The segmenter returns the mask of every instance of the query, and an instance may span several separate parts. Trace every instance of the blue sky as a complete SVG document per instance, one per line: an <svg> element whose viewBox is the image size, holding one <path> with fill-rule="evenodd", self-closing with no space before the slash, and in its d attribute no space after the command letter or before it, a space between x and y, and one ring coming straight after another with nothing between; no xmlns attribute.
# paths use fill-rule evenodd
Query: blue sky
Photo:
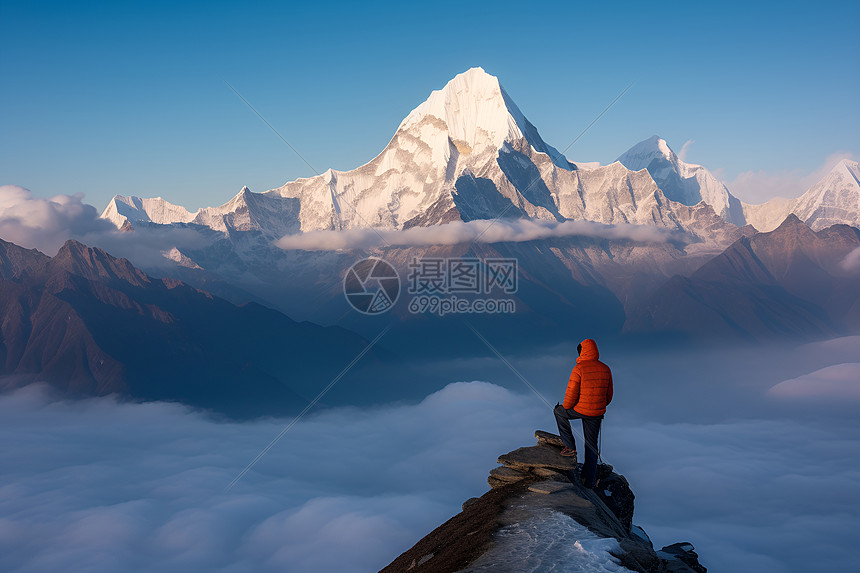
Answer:
<svg viewBox="0 0 860 573"><path fill-rule="evenodd" d="M81 192L100 209L114 193L164 197L192 208L225 202L244 185L259 192L312 173L226 86L225 79L244 95L317 170L352 168L369 160L382 149L407 113L456 74L478 64L497 77L547 141L562 150L632 80L635 86L566 154L573 160L610 162L638 141L660 133L677 152L690 139L686 160L706 165L730 181L748 170L792 180L814 172L834 153L860 154L860 38L853 23L860 17L860 5L853 3L712 3L486 3L464 6L457 2L363 5L216 2L76 3L3 0L0 11L4 39L0 57L0 183L26 186L38 196Z"/></svg>

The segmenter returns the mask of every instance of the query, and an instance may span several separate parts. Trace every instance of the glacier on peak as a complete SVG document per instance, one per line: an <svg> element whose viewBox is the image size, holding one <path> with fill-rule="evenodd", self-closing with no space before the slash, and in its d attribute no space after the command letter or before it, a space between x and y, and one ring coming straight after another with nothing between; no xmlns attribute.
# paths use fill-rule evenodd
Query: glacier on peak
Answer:
<svg viewBox="0 0 860 573"><path fill-rule="evenodd" d="M617 159L626 167L634 171L646 169L668 199L690 206L703 201L715 209L718 215L730 222L740 226L746 223L741 202L731 194L724 184L708 170L700 165L688 163L680 159L663 138L655 135L631 147Z"/></svg>
<svg viewBox="0 0 860 573"><path fill-rule="evenodd" d="M463 144L471 151L476 148L489 146L499 149L507 142L525 138L535 150L546 153L557 166L570 170L571 165L561 153L544 142L533 125L529 122L501 85L497 77L489 74L480 67L473 67L450 80L441 90L434 90L426 100L407 115L398 128L408 130L429 118L435 118L444 123L448 136L458 148Z"/></svg>

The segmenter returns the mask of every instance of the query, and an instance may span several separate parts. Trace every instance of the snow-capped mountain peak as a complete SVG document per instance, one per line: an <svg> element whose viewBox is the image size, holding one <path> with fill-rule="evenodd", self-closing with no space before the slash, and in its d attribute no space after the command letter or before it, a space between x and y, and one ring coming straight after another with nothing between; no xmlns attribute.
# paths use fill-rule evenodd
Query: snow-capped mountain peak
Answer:
<svg viewBox="0 0 860 573"><path fill-rule="evenodd" d="M115 195L110 201L100 217L112 221L119 229L128 221L140 221L151 222L159 224L184 223L190 222L197 215L178 205L173 204L160 197L152 198L142 198L134 196Z"/></svg>
<svg viewBox="0 0 860 573"><path fill-rule="evenodd" d="M625 165L629 169L636 171L643 169L647 169L650 163L656 158L662 158L676 166L679 160L676 154L669 146L666 140L657 135L651 137L636 144L618 158L618 161Z"/></svg>
<svg viewBox="0 0 860 573"><path fill-rule="evenodd" d="M496 77L489 74L478 66L454 77L442 89L433 91L427 100L414 109L402 122L399 129L408 129L430 118L441 120L445 125L449 135L454 142L472 147L489 144L499 147L507 140L523 137L524 127L524 117L520 111L507 96Z"/></svg>
<svg viewBox="0 0 860 573"><path fill-rule="evenodd" d="M628 168L635 171L647 169L658 186L669 199L691 206L703 201L710 206L723 218L737 225L743 225L745 221L741 204L715 176L702 166L685 162L671 149L665 139L656 135L635 145L619 157L618 161Z"/></svg>
<svg viewBox="0 0 860 573"><path fill-rule="evenodd" d="M544 142L533 125L529 122L501 85L497 77L490 74L480 67L473 67L450 80L442 89L432 91L427 100L414 109L399 126L398 132L420 129L423 124L429 124L438 129L444 127L447 136L461 154L488 149L495 151L506 145L524 138L535 150L548 154L555 164L568 170L572 166L558 151Z"/></svg>
<svg viewBox="0 0 860 573"><path fill-rule="evenodd" d="M793 199L776 197L762 204L753 205L743 204L746 219L760 232L772 231L788 214L794 214L815 231L840 223L860 227L860 163L846 158L840 161L826 174L802 195Z"/></svg>
<svg viewBox="0 0 860 573"><path fill-rule="evenodd" d="M842 159L820 180L796 200L791 210L814 230L819 230L834 224L853 221L855 225L860 221L860 166L858 162L847 159Z"/></svg>
<svg viewBox="0 0 860 573"><path fill-rule="evenodd" d="M844 177L853 178L860 185L860 163L846 158L844 158L838 162L831 172L835 174L837 173Z"/></svg>

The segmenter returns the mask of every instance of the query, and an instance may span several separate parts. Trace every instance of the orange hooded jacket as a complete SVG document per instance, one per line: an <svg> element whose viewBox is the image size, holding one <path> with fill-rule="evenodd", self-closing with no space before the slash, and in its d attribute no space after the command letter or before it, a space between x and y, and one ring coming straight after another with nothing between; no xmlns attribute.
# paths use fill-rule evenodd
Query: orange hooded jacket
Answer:
<svg viewBox="0 0 860 573"><path fill-rule="evenodd" d="M581 342L581 352L571 373L562 406L567 409L573 408L577 412L586 416L600 416L605 414L607 405L611 402L613 395L613 383L610 368L605 364L598 360L599 355L596 343L593 339L586 339Z"/></svg>

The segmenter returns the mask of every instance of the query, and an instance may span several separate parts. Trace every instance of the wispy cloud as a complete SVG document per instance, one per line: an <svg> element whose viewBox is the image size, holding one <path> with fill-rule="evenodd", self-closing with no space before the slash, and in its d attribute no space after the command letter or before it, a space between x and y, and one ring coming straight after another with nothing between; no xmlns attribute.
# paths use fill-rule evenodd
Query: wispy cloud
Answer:
<svg viewBox="0 0 860 573"><path fill-rule="evenodd" d="M860 270L860 246L847 254L845 258L841 261L841 265L844 270L851 272L855 272Z"/></svg>
<svg viewBox="0 0 860 573"><path fill-rule="evenodd" d="M812 172L796 169L772 172L760 170L742 172L732 181L724 181L731 193L743 201L752 204L759 204L775 197L795 198L801 195L830 171L842 159L858 160L856 154L846 151L835 153L827 157L823 164ZM715 174L720 172L715 169Z"/></svg>
<svg viewBox="0 0 860 573"><path fill-rule="evenodd" d="M561 222L518 219L504 219L496 221L480 220L466 222L458 221L427 227L415 227L404 230L366 229L313 231L283 237L276 243L278 247L287 250L335 250L375 248L388 245L408 247L458 244L476 242L488 243L529 241L544 239L577 236L610 239L623 239L649 243L688 242L689 238L682 232L650 226L626 224L610 225L582 220Z"/></svg>
<svg viewBox="0 0 860 573"><path fill-rule="evenodd" d="M686 161L687 156L690 148L696 141L692 139L688 139L682 146L680 150L677 154L678 158L682 161Z"/></svg>

